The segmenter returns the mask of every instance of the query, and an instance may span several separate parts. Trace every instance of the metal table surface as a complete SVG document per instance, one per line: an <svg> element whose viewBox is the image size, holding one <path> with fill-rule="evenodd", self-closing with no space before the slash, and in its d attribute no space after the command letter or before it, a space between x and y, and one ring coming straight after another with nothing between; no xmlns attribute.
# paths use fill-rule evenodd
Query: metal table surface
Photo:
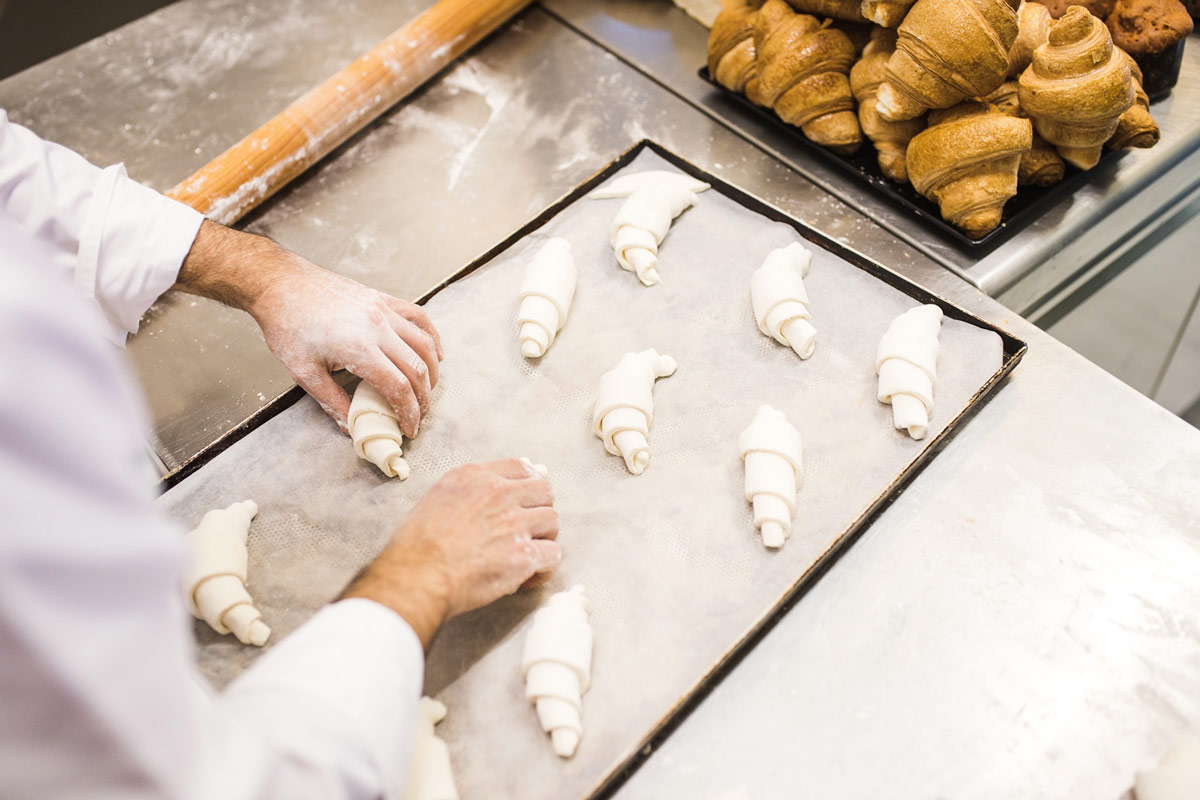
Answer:
<svg viewBox="0 0 1200 800"><path fill-rule="evenodd" d="M620 792L621 798L704 796L714 789L751 785L756 800L807 793L836 797L1116 797L1184 726L1200 718L1200 434L1102 372L888 229L886 213L862 214L800 173L752 131L738 131L586 38L556 17L583 5L557 1L531 10L246 222L322 264L402 296L415 296L484 250L634 142L647 136L1027 340L1031 350L1006 387L676 732ZM16 119L104 164L123 159L134 177L165 190L428 3L373 0L329 4L311 0L186 0L0 84L0 104ZM157 305L129 346L151 399L159 454L169 466L183 461L291 385L248 319L206 301L171 296ZM673 22L643 32L662 49L689 47ZM1078 231L1037 245L1064 248ZM1121 173L1143 153L1121 159ZM674 20L678 12L646 3Z"/></svg>

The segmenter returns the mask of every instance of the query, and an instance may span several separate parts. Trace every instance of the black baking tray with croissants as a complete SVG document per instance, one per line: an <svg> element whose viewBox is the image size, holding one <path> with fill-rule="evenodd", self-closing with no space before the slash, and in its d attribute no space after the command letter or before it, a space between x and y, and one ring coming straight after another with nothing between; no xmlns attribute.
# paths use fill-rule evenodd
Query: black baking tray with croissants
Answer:
<svg viewBox="0 0 1200 800"><path fill-rule="evenodd" d="M820 158L967 248L993 247L1040 216L1046 206L1072 194L1093 168L1119 158L1123 149L1154 147L1162 134L1150 111L1150 99L1170 90L1178 76L1181 49L1194 24L1178 0L850 0L726 0L708 35L706 67L699 74L732 102Z"/></svg>
<svg viewBox="0 0 1200 800"><path fill-rule="evenodd" d="M909 183L900 183L886 177L879 166L876 148L866 139L857 153L848 156L839 154L809 140L800 129L783 122L770 110L755 105L746 98L722 86L712 79L706 66L699 71L700 77L713 86L745 112L754 116L785 135L799 147L836 167L858 182L869 187L874 193L919 218L952 240L971 249L996 246L1039 217L1044 209L1071 194L1088 179L1092 172L1077 169L1068 165L1063 180L1050 187L1025 186L1005 204L1000 225L980 238L974 238L942 219L937 204L920 195ZM1124 151L1114 150L1105 153L1097 168L1121 157Z"/></svg>

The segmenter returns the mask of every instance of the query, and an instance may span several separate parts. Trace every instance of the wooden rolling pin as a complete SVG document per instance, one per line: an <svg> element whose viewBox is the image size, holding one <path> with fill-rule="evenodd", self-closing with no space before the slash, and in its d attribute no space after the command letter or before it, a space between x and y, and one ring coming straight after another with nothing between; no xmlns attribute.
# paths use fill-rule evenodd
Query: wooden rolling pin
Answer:
<svg viewBox="0 0 1200 800"><path fill-rule="evenodd" d="M422 84L525 7L532 0L441 0L304 96L171 190L168 194L222 224L232 224Z"/></svg>

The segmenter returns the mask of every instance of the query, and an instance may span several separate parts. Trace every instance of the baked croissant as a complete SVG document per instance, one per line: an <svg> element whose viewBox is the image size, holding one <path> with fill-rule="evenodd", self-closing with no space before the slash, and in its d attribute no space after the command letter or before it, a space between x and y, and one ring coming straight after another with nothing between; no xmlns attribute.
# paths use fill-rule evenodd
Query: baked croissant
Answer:
<svg viewBox="0 0 1200 800"><path fill-rule="evenodd" d="M1053 22L1049 9L1043 4L1026 0L1020 4L1017 14L1018 20L1018 34L1009 50L1010 69L1007 75L1011 78L1017 78L1031 62L1034 50L1047 41L1050 26Z"/></svg>
<svg viewBox="0 0 1200 800"><path fill-rule="evenodd" d="M1131 73L1126 61L1116 54L1108 29L1084 8L1075 6L1051 27L1047 43L1034 52L1031 66L1022 73L1019 82L1020 106L1032 119L1038 133L1055 146L1066 161L1081 169L1089 169L1099 161L1103 145L1116 131L1120 118L1134 103L1135 95Z"/></svg>
<svg viewBox="0 0 1200 800"><path fill-rule="evenodd" d="M888 28L895 28L900 25L915 0L862 0L861 7L861 14L879 25Z"/></svg>
<svg viewBox="0 0 1200 800"><path fill-rule="evenodd" d="M863 12L863 0L786 0L794 10L818 16L853 21L861 21L865 19Z"/></svg>
<svg viewBox="0 0 1200 800"><path fill-rule="evenodd" d="M1142 86L1142 73L1135 60L1120 48L1114 48L1129 65L1135 92L1135 104L1120 116L1116 131L1106 144L1110 149L1147 148L1153 147L1159 141L1161 133L1159 127L1149 112L1149 99Z"/></svg>
<svg viewBox="0 0 1200 800"><path fill-rule="evenodd" d="M755 46L758 57L758 87L764 104L773 108L784 122L798 126L811 141L843 154L851 154L860 147L862 138L848 78L854 55L853 46L845 34L807 14L797 14L782 0L767 0L759 12L755 25Z"/></svg>
<svg viewBox="0 0 1200 800"><path fill-rule="evenodd" d="M875 27L861 59L852 67L850 74L851 89L858 102L858 117L863 132L874 143L880 168L889 179L908 182L905 154L909 141L925 127L924 115L912 120L894 122L883 119L877 111L877 91L883 80L888 59L895 48L897 34L894 30Z"/></svg>
<svg viewBox="0 0 1200 800"><path fill-rule="evenodd" d="M896 50L889 59L886 78L878 93L878 110L885 119L897 121L915 118L928 109L947 108L967 99L981 97L996 89L1004 81L1009 69L1009 50L1017 35L1017 15L1006 0L917 0L900 26Z"/></svg>
<svg viewBox="0 0 1200 800"><path fill-rule="evenodd" d="M1065 163L1055 148L1034 131L1030 150L1021 156L1018 172L1018 186L1034 185L1048 187L1061 181L1065 174ZM1018 83L1010 79L995 91L983 99L992 104L1002 113L1016 117L1025 117L1019 106L1018 95Z"/></svg>
<svg viewBox="0 0 1200 800"><path fill-rule="evenodd" d="M754 20L760 3L752 0L728 0L712 26L708 40L708 70L711 77L723 86L736 92L750 94L747 87L757 79L756 56L754 42Z"/></svg>
<svg viewBox="0 0 1200 800"><path fill-rule="evenodd" d="M943 218L976 239L998 227L1005 202L1016 193L1020 156L1031 148L1032 128L1029 120L1005 115L984 103L970 101L948 109L931 112L929 116L930 127L913 138L909 145L906 156L910 180L916 190L939 205Z"/></svg>

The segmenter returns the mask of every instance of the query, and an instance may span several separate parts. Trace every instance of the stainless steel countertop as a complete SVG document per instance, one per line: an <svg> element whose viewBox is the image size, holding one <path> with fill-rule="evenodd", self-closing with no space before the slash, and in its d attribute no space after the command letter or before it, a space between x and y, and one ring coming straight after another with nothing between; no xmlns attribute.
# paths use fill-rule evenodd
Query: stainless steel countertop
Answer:
<svg viewBox="0 0 1200 800"><path fill-rule="evenodd" d="M1200 434L1104 373L921 252L802 176L748 130L744 137L539 9L531 10L246 223L332 268L403 296L415 296L484 250L634 142L647 136L1027 340L1031 350L1007 385L622 789L619 797L705 797L719 789L750 785L755 800L810 794L834 797L1117 797L1186 725L1200 720ZM102 163L124 160L135 177L165 189L421 8L427 2L185 0L111 35L0 83L0 103L14 118ZM208 302L171 297L157 306L129 347L151 397L161 453L169 464L186 458L290 385L248 320ZM657 49L674 48L679 36L675 23L641 33Z"/></svg>

